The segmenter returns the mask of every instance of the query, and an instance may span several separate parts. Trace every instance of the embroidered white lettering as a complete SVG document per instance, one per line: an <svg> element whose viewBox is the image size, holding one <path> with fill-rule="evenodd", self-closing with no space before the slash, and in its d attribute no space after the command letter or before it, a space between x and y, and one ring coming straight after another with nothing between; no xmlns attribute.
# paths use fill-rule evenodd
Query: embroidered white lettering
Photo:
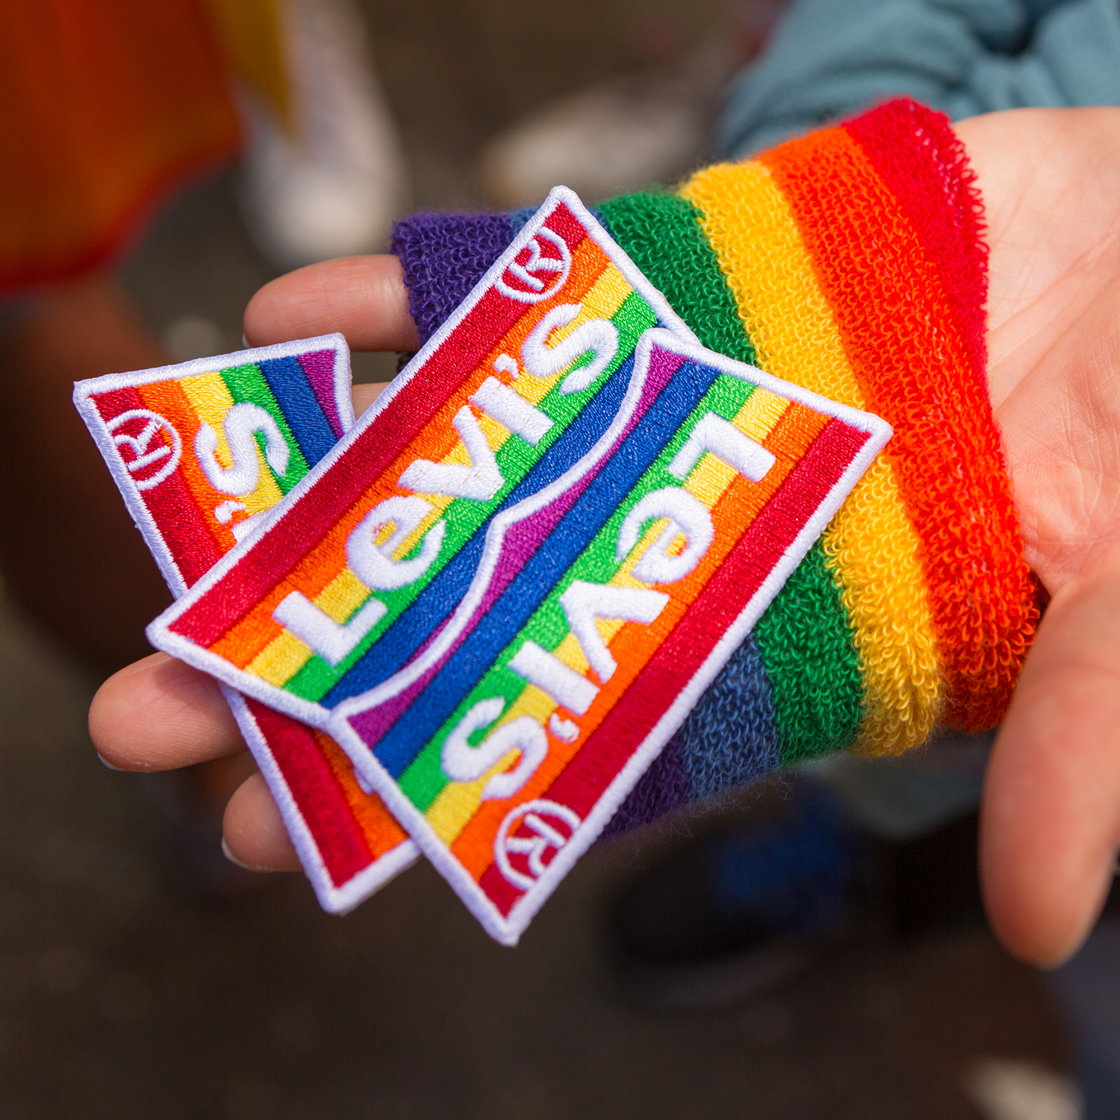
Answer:
<svg viewBox="0 0 1120 1120"><path fill-rule="evenodd" d="M236 542L240 543L253 530L267 518L269 510L262 510L231 525L231 531Z"/></svg>
<svg viewBox="0 0 1120 1120"><path fill-rule="evenodd" d="M214 513L215 519L222 524L228 524L232 519L234 512L247 510L245 503L231 499L221 503L215 508Z"/></svg>
<svg viewBox="0 0 1120 1120"><path fill-rule="evenodd" d="M697 424L668 467L669 473L680 480L685 479L705 452L710 452L744 476L755 482L761 481L777 460L773 454L743 433L731 423L709 411Z"/></svg>
<svg viewBox="0 0 1120 1120"><path fill-rule="evenodd" d="M488 377L470 398L471 403L534 447L553 426L553 421L543 412L532 405L517 393L493 377Z"/></svg>
<svg viewBox="0 0 1120 1120"><path fill-rule="evenodd" d="M514 749L520 752L520 760L513 770L495 775L488 781L481 794L481 800L508 798L519 791L537 769L547 753L547 738L543 728L532 717L522 716L499 728L474 747L469 743L469 735L495 721L504 709L505 701L500 698L491 698L474 705L445 740L441 753L441 768L453 782L476 782Z"/></svg>
<svg viewBox="0 0 1120 1120"><path fill-rule="evenodd" d="M470 408L464 405L453 418L453 424L459 434L468 453L471 463L469 467L456 464L438 463L421 459L414 461L400 476L399 485L420 493L466 498L489 502L505 484L493 453Z"/></svg>
<svg viewBox="0 0 1120 1120"><path fill-rule="evenodd" d="M218 438L212 427L203 422L196 436L195 449L198 461L209 482L220 492L242 497L256 490L259 479L258 445L254 437L258 433L265 435L265 458L269 466L281 477L286 473L290 455L289 447L272 415L260 406L245 401L232 406L224 417L223 428L232 459L232 466L224 469L216 456Z"/></svg>
<svg viewBox="0 0 1120 1120"><path fill-rule="evenodd" d="M610 320L599 318L591 319L583 323L554 347L548 346L547 341L553 330L570 324L582 310L579 304L559 304L550 310L528 336L522 346L522 360L526 370L538 378L549 378L561 372L589 350L593 353L589 364L572 371L561 384L560 391L565 394L585 390L604 372L617 353L619 342L617 329Z"/></svg>
<svg viewBox="0 0 1120 1120"><path fill-rule="evenodd" d="M505 879L520 890L526 891L532 888L548 867L544 857L550 852L559 853L582 823L579 816L568 807L549 800L537 799L519 805L509 812L499 827L494 844L495 864ZM518 860L523 870L514 867L513 859ZM530 835L520 835L523 827Z"/></svg>
<svg viewBox="0 0 1120 1120"><path fill-rule="evenodd" d="M674 487L665 487L646 495L638 501L624 520L619 533L617 556L620 560L631 551L641 538L645 523L651 520L668 519L669 524L644 553L632 571L634 578L643 582L659 584L676 582L694 570L714 539L714 531L709 510L696 498L684 490ZM671 554L669 550L682 533L686 539L685 547L679 553Z"/></svg>
<svg viewBox="0 0 1120 1120"><path fill-rule="evenodd" d="M273 611L273 618L308 646L332 667L336 666L352 653L388 610L378 599L370 599L345 623L339 623L300 592L296 591L288 595Z"/></svg>
<svg viewBox="0 0 1120 1120"><path fill-rule="evenodd" d="M578 580L573 582L563 594L559 601L571 630L579 642L584 654L602 682L606 682L613 674L617 666L596 625L596 619L614 619L651 624L659 615L669 600L669 596L661 592L645 589L593 584Z"/></svg>
<svg viewBox="0 0 1120 1120"><path fill-rule="evenodd" d="M376 590L391 590L406 586L422 576L438 556L446 528L444 520L437 521L424 536L419 557L396 561L391 555L435 507L418 497L395 496L382 502L371 510L355 528L347 539L346 550L349 567L362 582ZM380 546L376 544L376 536L381 529L390 524L395 526L389 538Z"/></svg>
<svg viewBox="0 0 1120 1120"><path fill-rule="evenodd" d="M518 378L520 371L519 365L515 359L506 353L502 353L493 363L494 368L499 372L507 372L514 381Z"/></svg>
<svg viewBox="0 0 1120 1120"><path fill-rule="evenodd" d="M554 711L549 718L549 731L559 739L566 743L573 743L579 737L579 726L571 720L561 719Z"/></svg>

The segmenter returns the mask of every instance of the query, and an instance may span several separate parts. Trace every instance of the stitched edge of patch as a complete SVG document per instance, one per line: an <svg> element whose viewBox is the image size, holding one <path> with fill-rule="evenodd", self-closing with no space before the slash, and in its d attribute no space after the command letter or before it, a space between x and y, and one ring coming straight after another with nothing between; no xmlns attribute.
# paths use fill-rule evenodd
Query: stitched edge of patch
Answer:
<svg viewBox="0 0 1120 1120"><path fill-rule="evenodd" d="M492 289L497 288L510 263L531 244L537 232L561 205L567 208L627 281L666 326L655 328L690 344L700 346L694 334L571 190L560 185L552 190L540 208L458 308L336 446L278 504L266 525L224 556L180 599L150 624L146 633L151 644L184 660L265 705L328 733L331 713L319 703L303 700L235 667L223 659L171 630L177 619L200 601L250 553L255 543L269 535L298 509L307 493L379 419L436 352L453 336L468 315Z"/></svg>
<svg viewBox="0 0 1120 1120"><path fill-rule="evenodd" d="M367 780L375 787L491 935L503 943L513 945L538 909L579 855L586 850L747 633L790 572L839 507L851 487L891 436L890 427L879 418L830 402L753 369L680 340L665 330L650 330L638 345L647 364L652 343L723 373L742 378L781 397L802 403L819 413L832 416L868 434L867 440L798 532L780 560L753 595L746 606L629 758L540 878L507 915L502 915L438 838L361 741L346 726L329 726ZM167 629L182 607L172 607L148 631L153 643L224 679L230 679L230 664ZM272 686L259 690L237 669L237 684L274 708L294 714L295 704L300 704L299 716L305 719L304 703ZM252 545L247 541L222 563L228 571ZM213 584L220 575L216 572L199 583L192 598L204 593L203 583ZM294 490L281 515L296 504L298 493ZM315 723L323 717L317 704L317 718L306 721ZM331 465L328 461L318 471L326 474Z"/></svg>
<svg viewBox="0 0 1120 1120"><path fill-rule="evenodd" d="M340 885L335 885L324 861L316 836L303 815L279 766L266 737L254 718L243 696L225 685L220 685L240 729L280 810L283 821L321 908L331 914L342 915L355 908L421 859L421 853L414 841L407 839L380 856L373 858L367 866Z"/></svg>
<svg viewBox="0 0 1120 1120"><path fill-rule="evenodd" d="M144 539L171 591L178 598L191 587L183 575L173 551L166 541L148 507L141 497L134 478L126 468L106 426L91 398L111 392L166 381L177 381L222 370L329 349L336 352L333 396L343 436L353 428L355 421L349 390L351 381L349 349L343 336L336 332L307 339L238 351L140 370L110 374L74 382L73 402L103 457L133 520Z"/></svg>

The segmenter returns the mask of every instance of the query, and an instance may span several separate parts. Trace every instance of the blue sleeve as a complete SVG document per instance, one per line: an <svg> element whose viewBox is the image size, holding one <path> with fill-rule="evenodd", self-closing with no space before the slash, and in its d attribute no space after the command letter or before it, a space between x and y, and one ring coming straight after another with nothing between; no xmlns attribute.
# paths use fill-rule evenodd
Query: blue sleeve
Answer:
<svg viewBox="0 0 1120 1120"><path fill-rule="evenodd" d="M955 118L1014 107L1120 104L1120 0L795 0L772 43L760 60L737 76L730 89L721 121L717 150L723 156L743 156L896 95L908 95Z"/></svg>

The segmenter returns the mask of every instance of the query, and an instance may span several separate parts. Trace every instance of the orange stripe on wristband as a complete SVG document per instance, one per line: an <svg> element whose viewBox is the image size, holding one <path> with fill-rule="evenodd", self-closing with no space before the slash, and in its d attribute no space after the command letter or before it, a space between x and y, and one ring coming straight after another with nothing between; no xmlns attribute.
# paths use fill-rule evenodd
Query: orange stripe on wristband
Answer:
<svg viewBox="0 0 1120 1120"><path fill-rule="evenodd" d="M760 157L790 203L869 409L890 421L896 433L884 453L894 468L906 507L921 539L919 558L925 575L946 682L946 719L954 726L969 730L993 726L1005 711L1029 644L1035 608L991 408L968 358L940 277L899 205L857 143L844 129L830 129L793 141Z"/></svg>

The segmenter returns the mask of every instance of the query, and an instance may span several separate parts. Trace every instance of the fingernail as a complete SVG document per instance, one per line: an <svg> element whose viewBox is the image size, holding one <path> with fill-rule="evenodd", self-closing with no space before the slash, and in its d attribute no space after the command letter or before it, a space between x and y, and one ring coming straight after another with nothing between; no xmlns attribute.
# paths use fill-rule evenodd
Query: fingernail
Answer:
<svg viewBox="0 0 1120 1120"><path fill-rule="evenodd" d="M101 764L106 768L112 771L122 773L127 772L124 768L115 766L111 763L99 752L95 752Z"/></svg>
<svg viewBox="0 0 1120 1120"><path fill-rule="evenodd" d="M221 848L225 858L238 867L247 871L255 873L266 873L272 869L252 865L241 860L234 856L223 836L221 843Z"/></svg>

